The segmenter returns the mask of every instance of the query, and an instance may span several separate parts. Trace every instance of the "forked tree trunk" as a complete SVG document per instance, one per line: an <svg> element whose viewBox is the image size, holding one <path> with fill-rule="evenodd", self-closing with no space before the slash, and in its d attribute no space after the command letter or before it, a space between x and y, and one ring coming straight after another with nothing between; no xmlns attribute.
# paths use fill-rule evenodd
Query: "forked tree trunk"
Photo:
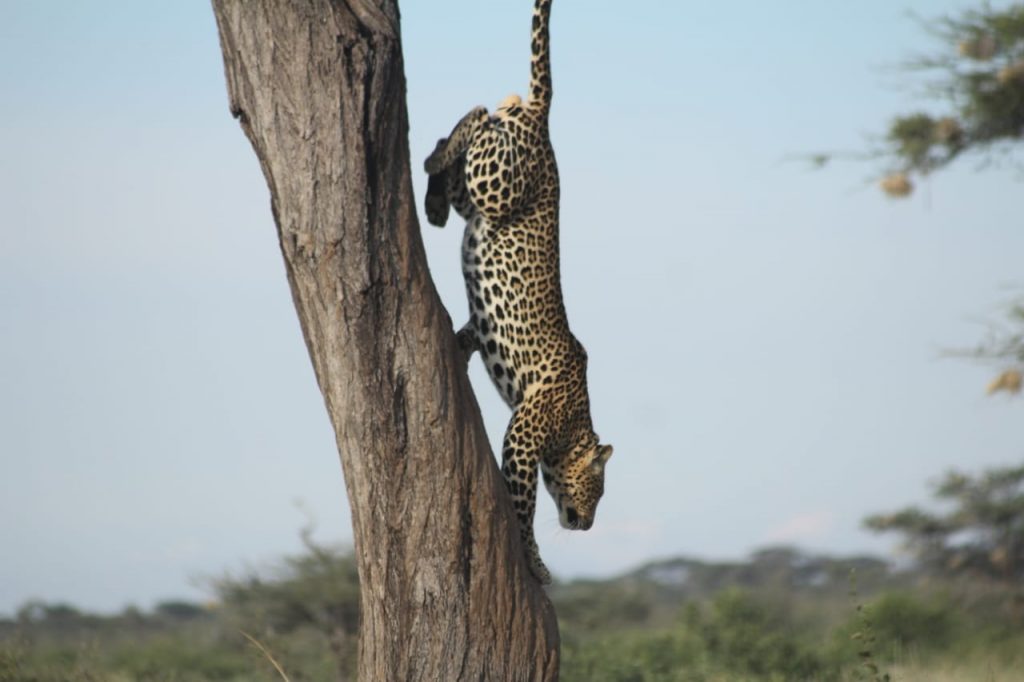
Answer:
<svg viewBox="0 0 1024 682"><path fill-rule="evenodd" d="M410 180L405 85L396 0L213 0L225 65L231 109L254 147L266 178L291 291L314 368L336 435L350 503L361 590L360 680L557 680L559 633L553 608L525 565L516 526L446 314L430 278L421 241Z"/></svg>

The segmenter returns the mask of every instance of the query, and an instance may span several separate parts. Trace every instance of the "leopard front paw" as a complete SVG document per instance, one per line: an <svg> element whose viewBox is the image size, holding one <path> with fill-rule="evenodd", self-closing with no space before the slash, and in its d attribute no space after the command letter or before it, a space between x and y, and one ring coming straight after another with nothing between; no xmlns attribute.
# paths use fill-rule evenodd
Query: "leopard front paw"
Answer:
<svg viewBox="0 0 1024 682"><path fill-rule="evenodd" d="M536 543L531 534L529 537L524 536L524 540L527 563L531 572L542 585L549 585L552 581L551 574L540 557L539 550Z"/></svg>
<svg viewBox="0 0 1024 682"><path fill-rule="evenodd" d="M543 585L548 585L552 583L552 576L538 554L535 553L528 558L530 570L537 580Z"/></svg>

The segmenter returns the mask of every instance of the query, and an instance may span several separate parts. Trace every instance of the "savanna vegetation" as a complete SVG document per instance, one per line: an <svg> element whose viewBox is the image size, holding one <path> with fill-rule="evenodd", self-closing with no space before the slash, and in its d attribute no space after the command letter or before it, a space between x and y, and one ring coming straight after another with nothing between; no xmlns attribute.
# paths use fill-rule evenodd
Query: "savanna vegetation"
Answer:
<svg viewBox="0 0 1024 682"><path fill-rule="evenodd" d="M930 509L910 508L867 518L868 528L902 535L912 564L899 567L870 556L839 558L812 555L787 546L765 549L740 562L711 562L683 557L653 562L614 579L559 582L549 589L562 627L562 679L572 682L848 681L1020 681L1024 663L1024 465L970 474L951 472L935 484L936 504ZM209 603L165 602L146 612L131 607L115 615L88 614L66 604L30 602L0 624L0 679L28 682L119 680L194 682L218 680L354 680L359 612L358 578L350 551L319 545L304 532L305 551L264 570L211 578Z"/></svg>

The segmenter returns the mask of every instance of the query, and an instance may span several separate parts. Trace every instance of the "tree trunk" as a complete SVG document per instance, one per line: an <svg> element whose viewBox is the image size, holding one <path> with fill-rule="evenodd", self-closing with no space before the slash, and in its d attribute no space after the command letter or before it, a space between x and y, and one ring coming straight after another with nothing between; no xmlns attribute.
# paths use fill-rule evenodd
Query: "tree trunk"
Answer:
<svg viewBox="0 0 1024 682"><path fill-rule="evenodd" d="M447 315L430 278L421 241L410 180L405 85L396 0L213 0L224 58L231 110L255 149L266 178L291 291L312 362L336 435L350 504L362 597L359 673L362 680L557 680L559 634L554 610L525 565L514 515L489 446Z"/></svg>

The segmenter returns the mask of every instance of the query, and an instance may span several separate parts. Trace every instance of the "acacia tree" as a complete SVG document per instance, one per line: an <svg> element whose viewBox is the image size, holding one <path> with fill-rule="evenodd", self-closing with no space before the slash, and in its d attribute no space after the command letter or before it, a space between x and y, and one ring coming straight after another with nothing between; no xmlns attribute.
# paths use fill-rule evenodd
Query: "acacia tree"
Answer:
<svg viewBox="0 0 1024 682"><path fill-rule="evenodd" d="M266 180L289 283L315 373L334 428L350 504L361 591L360 680L404 680L557 679L559 633L553 608L525 565L514 516L488 443L450 324L428 272L411 190L404 77L397 0L213 0L224 60L231 110L254 148Z"/></svg>
<svg viewBox="0 0 1024 682"><path fill-rule="evenodd" d="M923 76L922 99L942 103L933 111L913 111L892 119L878 149L853 157L884 158L887 162L886 173L880 184L882 190L893 198L907 197L913 192L913 178L926 176L971 153L990 162L996 151L1014 149L1024 138L1024 4L1013 4L997 11L986 4L977 9L967 10L955 15L922 22L923 27L936 38L938 48L931 54L910 60L903 66L907 71ZM823 166L834 154L811 155L810 161Z"/></svg>
<svg viewBox="0 0 1024 682"><path fill-rule="evenodd" d="M1024 576L1024 465L992 469L974 476L958 472L949 472L934 487L936 497L952 506L946 513L933 513L913 506L893 513L873 515L864 520L867 528L880 532L896 532L902 535L906 546L913 554L922 568L941 575L979 577L1019 590Z"/></svg>
<svg viewBox="0 0 1024 682"><path fill-rule="evenodd" d="M888 165L879 187L892 198L911 196L914 178L927 176L970 154L989 162L999 151L1014 152L1024 140L1024 3L1015 3L997 11L987 4L937 19L921 21L923 27L937 40L938 48L931 54L904 63L905 70L924 75L923 99L941 102L941 109L932 112L916 111L892 118L879 148L851 155L857 158L885 159ZM1024 297L1010 305L1006 324L992 329L990 335L977 348L957 354L1000 363L1002 371L989 384L988 393L1020 394L1024 385ZM807 156L815 166L824 166L837 154L827 153Z"/></svg>

